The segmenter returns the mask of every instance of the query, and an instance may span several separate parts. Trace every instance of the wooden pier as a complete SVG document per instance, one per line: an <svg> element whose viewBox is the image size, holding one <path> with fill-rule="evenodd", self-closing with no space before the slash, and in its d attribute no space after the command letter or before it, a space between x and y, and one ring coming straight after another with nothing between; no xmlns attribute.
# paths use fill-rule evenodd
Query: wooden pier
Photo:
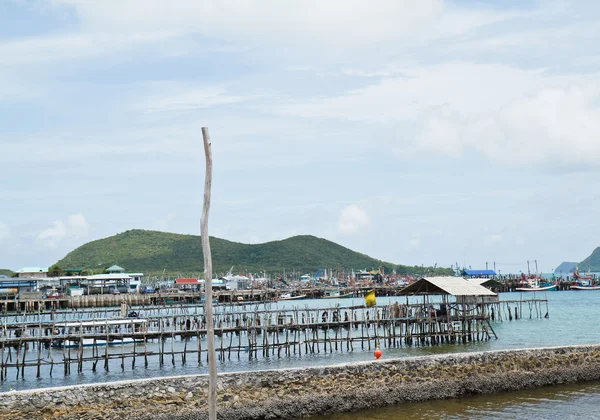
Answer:
<svg viewBox="0 0 600 420"><path fill-rule="evenodd" d="M422 303L393 303L369 308L362 306L303 308L296 306L290 309L277 308L275 304L258 305L249 303L238 305L216 305L215 312L216 353L222 362L239 358L299 357L309 354L360 351L389 348L465 343L497 338L490 322L547 316L547 300L539 299L456 304L451 302L445 310L425 297ZM202 305L180 302L176 304L151 305L132 307L64 310L27 312L2 316L0 343L0 381L23 377L29 369L34 369L37 377L55 374L55 368L67 376L74 370L80 374L86 369L111 369L111 361L118 360L121 370L141 364L155 363L160 366L193 363L202 364L208 357L206 340L207 328ZM142 313L142 318L124 318L124 310ZM67 348L56 345L67 341L76 344ZM133 343L110 346L101 343L121 343L126 340ZM82 327L94 319L93 327ZM144 319L143 327L134 321ZM64 326L68 322L68 332Z"/></svg>

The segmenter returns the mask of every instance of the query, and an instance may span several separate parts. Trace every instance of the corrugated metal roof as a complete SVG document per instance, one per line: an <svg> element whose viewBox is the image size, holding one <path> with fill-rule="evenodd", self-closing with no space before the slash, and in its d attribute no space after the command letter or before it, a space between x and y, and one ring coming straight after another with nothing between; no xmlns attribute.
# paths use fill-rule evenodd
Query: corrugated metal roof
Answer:
<svg viewBox="0 0 600 420"><path fill-rule="evenodd" d="M482 285L486 283L493 285L503 286L501 282L495 279L487 278L469 278L468 281L477 284Z"/></svg>
<svg viewBox="0 0 600 420"><path fill-rule="evenodd" d="M448 294L454 296L497 296L494 292L474 282L469 281L459 277L424 277L400 291L400 294Z"/></svg>

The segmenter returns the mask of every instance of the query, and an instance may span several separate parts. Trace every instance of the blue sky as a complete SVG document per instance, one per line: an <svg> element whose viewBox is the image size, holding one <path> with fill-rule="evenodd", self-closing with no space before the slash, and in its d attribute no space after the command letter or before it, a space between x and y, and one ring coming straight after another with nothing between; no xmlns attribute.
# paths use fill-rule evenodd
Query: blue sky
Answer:
<svg viewBox="0 0 600 420"><path fill-rule="evenodd" d="M600 5L585 1L337 1L166 1L0 0L0 178L3 200L0 213L0 268L50 265L84 242L135 228L199 234L204 164L200 128L208 125L213 142L214 176L210 234L237 242L256 243L310 233L384 260L405 264L485 266L494 262L503 273L526 269L527 260L537 260L541 270L549 271L565 260L582 261L600 243L598 173L600 166L600 50Z"/></svg>

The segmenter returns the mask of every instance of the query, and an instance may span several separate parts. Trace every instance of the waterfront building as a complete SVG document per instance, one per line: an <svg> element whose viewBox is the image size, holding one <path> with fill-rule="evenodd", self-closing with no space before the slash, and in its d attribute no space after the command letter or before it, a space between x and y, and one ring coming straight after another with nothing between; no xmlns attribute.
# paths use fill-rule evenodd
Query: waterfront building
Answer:
<svg viewBox="0 0 600 420"><path fill-rule="evenodd" d="M26 279L33 279L48 278L48 267L24 267L16 272L19 278Z"/></svg>

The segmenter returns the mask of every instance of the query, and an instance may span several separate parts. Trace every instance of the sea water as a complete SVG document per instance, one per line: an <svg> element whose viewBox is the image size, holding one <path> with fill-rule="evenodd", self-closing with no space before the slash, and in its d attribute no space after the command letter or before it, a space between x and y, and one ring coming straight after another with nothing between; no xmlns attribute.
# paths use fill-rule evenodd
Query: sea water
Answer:
<svg viewBox="0 0 600 420"><path fill-rule="evenodd" d="M499 339L482 342L416 347L382 348L383 354L382 359L447 353L558 346L578 344L600 344L600 326L598 310L600 306L600 291L552 291L534 296L548 299L548 309L542 305L543 316L548 311L548 318L538 317L532 309L531 319L528 304L522 304L522 319L491 323ZM186 364L182 366L180 355L176 355L175 366L171 362L171 356L165 355L165 365L160 366L156 355L148 356L149 366L145 369L142 357L138 357L135 367L131 367L131 359L126 359L122 368L120 359L110 360L110 371L103 370L104 362L101 357L95 373L91 371L91 362L84 363L83 372L78 375L75 362L70 375L64 376L61 364L54 367L53 377L49 376L48 366L43 368L39 379L35 378L35 367L26 368L25 378L16 379L15 369L8 369L8 379L0 384L0 391L92 383L165 376L208 373L204 352L202 364L198 365L195 354L188 354ZM334 364L374 360L372 351L355 344L354 351L347 352L344 345L341 351L285 356L272 355L250 359L243 349L238 359L237 351L232 351L230 357L218 362L217 372L242 371L330 365ZM358 305L363 304L362 299L311 300L279 302L270 309L296 307L300 309ZM500 300L513 300L533 297L534 293L501 293ZM376 304L383 305L396 302L405 303L406 297L379 297ZM54 360L62 360L62 350L53 348ZM188 350L196 348L195 338L188 343ZM111 348L111 352L120 353L120 348ZM42 358L48 358L47 350L42 353ZM179 350L183 348L182 343L178 341ZM141 345L135 351L144 351ZM168 343L164 350L171 351ZM204 341L202 348L207 349Z"/></svg>
<svg viewBox="0 0 600 420"><path fill-rule="evenodd" d="M516 392L510 392L488 395L479 395L462 398L414 403L406 403L393 406L347 413L311 417L311 420L379 420L406 419L522 419L544 419L555 420L574 419L585 420L600 419L600 382L562 385L540 388Z"/></svg>

